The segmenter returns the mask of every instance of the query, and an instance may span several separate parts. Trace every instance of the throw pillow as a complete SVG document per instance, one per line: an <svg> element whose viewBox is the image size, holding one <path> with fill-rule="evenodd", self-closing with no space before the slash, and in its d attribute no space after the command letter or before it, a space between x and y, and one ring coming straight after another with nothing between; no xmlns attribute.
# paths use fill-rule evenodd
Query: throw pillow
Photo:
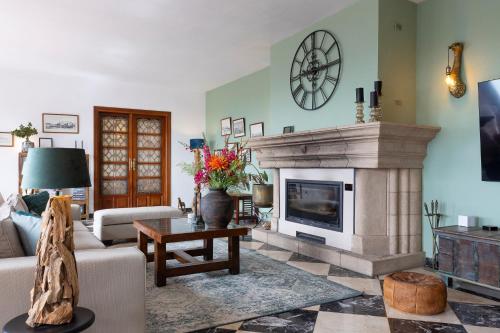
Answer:
<svg viewBox="0 0 500 333"><path fill-rule="evenodd" d="M41 230L42 218L29 213L23 212L13 212L11 216L17 230L25 255L29 256L33 256L35 255L37 243L40 237Z"/></svg>
<svg viewBox="0 0 500 333"><path fill-rule="evenodd" d="M0 258L6 258L19 257L24 256L24 252L21 244L15 227L11 219L7 218L0 221Z"/></svg>
<svg viewBox="0 0 500 333"><path fill-rule="evenodd" d="M10 217L11 209L9 205L5 202L3 197L0 192L0 221L2 221Z"/></svg>
<svg viewBox="0 0 500 333"><path fill-rule="evenodd" d="M18 211L29 212L28 208L21 195L17 194L10 194L6 201L13 211Z"/></svg>
<svg viewBox="0 0 500 333"><path fill-rule="evenodd" d="M22 197L28 208L29 212L31 212L41 216L42 214L45 210L50 197L49 193L46 191L30 195L26 195Z"/></svg>

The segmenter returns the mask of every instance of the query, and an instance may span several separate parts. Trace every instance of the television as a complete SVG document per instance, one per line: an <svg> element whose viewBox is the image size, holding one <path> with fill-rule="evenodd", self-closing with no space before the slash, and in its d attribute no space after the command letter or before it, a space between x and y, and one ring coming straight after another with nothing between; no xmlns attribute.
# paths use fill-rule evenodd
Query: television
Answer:
<svg viewBox="0 0 500 333"><path fill-rule="evenodd" d="M482 181L500 181L500 79L478 82L479 108L480 140L481 150L481 159Z"/></svg>

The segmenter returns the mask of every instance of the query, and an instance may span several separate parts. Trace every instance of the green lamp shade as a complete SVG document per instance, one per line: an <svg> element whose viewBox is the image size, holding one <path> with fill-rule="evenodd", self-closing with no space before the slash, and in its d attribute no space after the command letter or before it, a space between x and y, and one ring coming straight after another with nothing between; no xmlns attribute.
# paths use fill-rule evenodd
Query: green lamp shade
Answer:
<svg viewBox="0 0 500 333"><path fill-rule="evenodd" d="M90 187L91 183L84 149L62 148L30 148L28 152L27 158L23 166L22 175L23 175L21 187L24 189L54 189L75 188Z"/></svg>

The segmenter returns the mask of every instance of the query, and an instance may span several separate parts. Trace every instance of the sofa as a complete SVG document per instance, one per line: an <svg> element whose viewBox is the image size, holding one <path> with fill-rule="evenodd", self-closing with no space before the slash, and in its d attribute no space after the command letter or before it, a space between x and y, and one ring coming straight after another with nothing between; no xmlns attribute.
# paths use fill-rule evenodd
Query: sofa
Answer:
<svg viewBox="0 0 500 333"><path fill-rule="evenodd" d="M115 209L105 209L94 212L94 218L93 231L95 236L100 240L106 243L112 242L114 240L129 240L137 238L137 231L133 226L133 221L136 220L152 219L171 218L178 218L183 216L182 211L176 208L168 206L151 206L149 207L117 208Z"/></svg>
<svg viewBox="0 0 500 333"><path fill-rule="evenodd" d="M78 305L91 309L96 315L95 323L86 332L105 333L132 333L145 332L145 257L137 248L133 247L107 249L79 220L78 206L73 207L74 227L75 255L79 277L80 295ZM30 305L29 298L30 291L33 286L36 256L0 259L0 327L14 317L27 311Z"/></svg>

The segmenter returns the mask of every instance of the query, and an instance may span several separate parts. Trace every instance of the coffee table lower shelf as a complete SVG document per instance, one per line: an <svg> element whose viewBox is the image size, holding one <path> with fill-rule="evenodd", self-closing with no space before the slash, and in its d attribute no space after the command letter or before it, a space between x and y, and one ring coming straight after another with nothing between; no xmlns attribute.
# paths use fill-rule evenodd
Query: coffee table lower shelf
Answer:
<svg viewBox="0 0 500 333"><path fill-rule="evenodd" d="M166 285L166 278L219 270L228 269L230 274L239 274L240 270L240 263L239 236L228 236L228 260L213 260L213 241L215 237L203 239L204 243L203 247L180 250L167 251L166 247L169 242L159 242L151 238L154 242L154 252L148 252L147 247L148 241L150 237L138 230L138 247L145 255L148 262L155 262L155 285L161 287ZM167 265L166 260L176 260L182 264L173 266ZM203 255L203 260L196 258Z"/></svg>

